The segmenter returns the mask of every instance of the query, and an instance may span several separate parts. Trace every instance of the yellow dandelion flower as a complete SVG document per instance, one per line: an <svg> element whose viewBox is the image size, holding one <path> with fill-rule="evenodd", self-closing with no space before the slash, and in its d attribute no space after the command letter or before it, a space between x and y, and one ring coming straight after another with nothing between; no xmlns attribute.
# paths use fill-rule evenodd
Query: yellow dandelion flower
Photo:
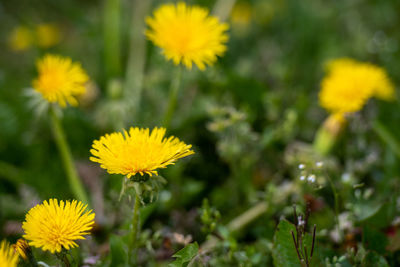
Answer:
<svg viewBox="0 0 400 267"><path fill-rule="evenodd" d="M226 43L228 39L226 32L229 26L225 23L220 23L217 17L210 16L207 9L197 6L187 6L185 3L181 2L175 5L173 4L167 4L163 5L154 12L153 17L149 17L145 20L150 29L146 31L146 36L156 45L160 47L168 60L172 60L177 65L182 62L187 68L191 69L193 63L197 65L199 69L204 70L206 65L211 65L217 60L217 56L222 56L226 50Z"/></svg>
<svg viewBox="0 0 400 267"><path fill-rule="evenodd" d="M48 250L52 253L59 252L63 249L69 250L71 248L79 246L75 241L81 239L85 239L84 236L90 234L90 230L92 229L94 222L95 214L86 210L87 205L84 205L83 203L76 200L70 201L59 201L56 199L50 199L49 201L45 201L41 204L35 206L28 212L22 226L25 233L24 238L29 241L29 245L39 248L45 251Z"/></svg>
<svg viewBox="0 0 400 267"><path fill-rule="evenodd" d="M13 245L12 246L17 254L23 259L27 261L32 252L30 247L26 240L25 240L21 238L19 239L18 239L16 243Z"/></svg>
<svg viewBox="0 0 400 267"><path fill-rule="evenodd" d="M63 107L69 104L76 106L78 103L75 97L84 94L86 89L85 84L88 80L88 76L82 68L80 64L72 62L70 58L53 55L47 55L37 62L37 66L39 75L38 78L33 81L33 86L35 90L41 93L46 100L52 103L56 102Z"/></svg>
<svg viewBox="0 0 400 267"><path fill-rule="evenodd" d="M359 62L346 58L342 58L327 63L327 74L321 83L321 90L319 94L320 105L332 113L349 113L361 110L370 97L377 97L385 100L389 100L393 98L395 93L394 88L385 71L381 68L372 64Z"/></svg>
<svg viewBox="0 0 400 267"><path fill-rule="evenodd" d="M12 50L17 52L20 51L24 51L26 50L32 45L33 37L30 29L24 26L19 26L15 28L14 28L12 32L10 33L9 38L9 45Z"/></svg>
<svg viewBox="0 0 400 267"><path fill-rule="evenodd" d="M163 168L173 163L178 159L195 153L191 149L191 145L188 145L173 136L165 138L166 128L155 128L150 132L148 128L145 129L136 127L130 127L129 132L124 130L124 134L118 132L107 134L94 142L90 151L94 157L90 157L91 161L100 163L100 166L112 174L121 174L125 175L129 178L140 172L140 176L146 173L151 176L154 174L157 175L156 169Z"/></svg>
<svg viewBox="0 0 400 267"><path fill-rule="evenodd" d="M246 26L250 23L252 15L252 5L246 2L238 2L240 3L235 4L231 12L231 19L232 23L240 25Z"/></svg>
<svg viewBox="0 0 400 267"><path fill-rule="evenodd" d="M16 267L19 259L18 256L19 255L15 253L14 250L6 240L3 240L0 244L0 266L9 267Z"/></svg>
<svg viewBox="0 0 400 267"><path fill-rule="evenodd" d="M56 25L49 23L44 23L36 26L36 41L38 46L42 48L48 48L53 46L59 43L61 39L60 31L58 27Z"/></svg>

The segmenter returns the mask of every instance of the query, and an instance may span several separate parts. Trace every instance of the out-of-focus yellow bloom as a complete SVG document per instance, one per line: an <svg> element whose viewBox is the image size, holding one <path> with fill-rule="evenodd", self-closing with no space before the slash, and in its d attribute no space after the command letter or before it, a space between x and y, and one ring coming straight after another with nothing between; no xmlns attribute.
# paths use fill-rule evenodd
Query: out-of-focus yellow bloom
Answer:
<svg viewBox="0 0 400 267"><path fill-rule="evenodd" d="M231 20L233 24L244 25L242 26L247 26L250 22L252 14L252 8L250 4L246 2L237 2L239 3L235 4L232 10L231 15Z"/></svg>
<svg viewBox="0 0 400 267"><path fill-rule="evenodd" d="M217 17L210 16L207 9L197 6L187 6L185 3L181 2L175 5L173 4L167 4L163 5L154 12L154 16L146 19L149 28L146 32L146 36L156 45L160 47L168 60L172 60L177 65L182 62L187 68L191 69L193 63L197 65L199 69L204 70L207 64L212 65L217 60L217 56L223 55L226 50L226 43L228 39L226 32L229 26L225 23L220 23Z"/></svg>
<svg viewBox="0 0 400 267"><path fill-rule="evenodd" d="M354 60L345 58L330 61L327 65L327 74L321 83L321 90L319 94L320 105L326 109L331 113L336 113L341 114L355 112L361 110L370 97L375 97L385 100L390 100L394 98L395 94L394 86L389 79L384 69L369 63L358 62Z"/></svg>
<svg viewBox="0 0 400 267"><path fill-rule="evenodd" d="M130 127L129 132L124 130L124 134L117 132L107 134L94 142L90 151L94 157L90 157L90 160L100 163L100 166L112 174L120 174L125 175L129 178L138 173L142 175L147 174L151 176L154 174L157 175L156 169L163 168L171 164L180 158L185 157L194 153L191 149L191 145L188 145L173 136L165 138L166 128L155 128L150 132L148 128L145 129L136 127Z"/></svg>
<svg viewBox="0 0 400 267"><path fill-rule="evenodd" d="M59 28L54 24L48 23L44 23L36 26L36 42L39 47L44 48L48 48L53 46L59 43L61 39L61 36Z"/></svg>
<svg viewBox="0 0 400 267"><path fill-rule="evenodd" d="M84 205L83 203L76 200L70 201L59 201L56 199L51 199L32 208L27 214L22 226L25 233L24 238L29 241L30 245L41 249L45 251L48 250L52 253L59 252L63 249L69 250L71 248L79 246L74 241L81 239L85 239L84 236L90 234L90 230L92 229L94 222L95 214L86 210L87 205Z"/></svg>
<svg viewBox="0 0 400 267"><path fill-rule="evenodd" d="M18 26L13 29L9 36L9 44L10 48L14 51L24 51L28 49L29 49L33 42L33 36L31 31L28 27L22 26Z"/></svg>
<svg viewBox="0 0 400 267"><path fill-rule="evenodd" d="M60 106L65 107L67 103L76 106L78 103L75 97L81 95L86 91L85 83L89 80L88 76L79 63L72 62L70 58L53 55L46 55L36 63L39 75L38 78L33 81L33 86L36 91L40 92L45 99L50 102L53 103L57 102Z"/></svg>
<svg viewBox="0 0 400 267"><path fill-rule="evenodd" d="M22 259L27 260L28 260L29 256L32 252L30 247L26 240L25 240L21 238L19 239L18 239L16 243L13 245L11 246L13 247L15 251Z"/></svg>
<svg viewBox="0 0 400 267"><path fill-rule="evenodd" d="M18 256L18 255L6 240L3 240L0 244L0 266L9 267L16 267L19 259Z"/></svg>

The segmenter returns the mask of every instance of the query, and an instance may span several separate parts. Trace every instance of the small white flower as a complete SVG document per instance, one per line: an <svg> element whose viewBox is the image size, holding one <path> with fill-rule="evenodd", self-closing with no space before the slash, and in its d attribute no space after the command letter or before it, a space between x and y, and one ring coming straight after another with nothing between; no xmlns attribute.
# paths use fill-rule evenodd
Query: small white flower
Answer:
<svg viewBox="0 0 400 267"><path fill-rule="evenodd" d="M323 167L324 163L320 161L318 162L316 162L316 167L319 168Z"/></svg>
<svg viewBox="0 0 400 267"><path fill-rule="evenodd" d="M307 178L308 182L313 183L316 181L316 176L312 174L313 175L309 175Z"/></svg>

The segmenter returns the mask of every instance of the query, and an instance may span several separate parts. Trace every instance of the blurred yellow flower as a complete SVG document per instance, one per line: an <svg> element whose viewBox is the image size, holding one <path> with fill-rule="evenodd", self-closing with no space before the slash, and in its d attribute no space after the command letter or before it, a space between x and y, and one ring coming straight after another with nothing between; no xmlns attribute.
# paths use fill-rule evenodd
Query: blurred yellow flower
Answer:
<svg viewBox="0 0 400 267"><path fill-rule="evenodd" d="M42 48L48 48L53 46L59 43L61 39L60 31L58 27L56 25L49 23L43 23L36 26L36 41L38 46Z"/></svg>
<svg viewBox="0 0 400 267"><path fill-rule="evenodd" d="M326 67L327 73L321 83L321 90L319 94L320 105L332 113L336 113L341 114L355 112L361 110L370 97L376 97L385 100L392 100L395 96L395 90L384 69L369 63L358 62L354 60L346 58L341 58L329 62Z"/></svg>
<svg viewBox="0 0 400 267"><path fill-rule="evenodd" d="M94 157L90 157L91 161L100 163L100 166L112 174L120 174L125 175L129 178L138 173L141 175L147 174L151 176L154 174L157 175L156 169L163 168L173 163L178 159L195 153L191 149L191 145L187 145L174 136L168 138L164 138L166 130L165 128L155 128L150 132L148 128L145 129L136 127L131 127L128 132L124 129L124 134L117 132L107 134L94 142L90 151Z"/></svg>
<svg viewBox="0 0 400 267"><path fill-rule="evenodd" d="M13 245L12 246L17 254L23 259L26 260L28 260L29 254L33 253L32 252L30 247L26 240L25 240L21 238L19 239L18 239L16 243Z"/></svg>
<svg viewBox="0 0 400 267"><path fill-rule="evenodd" d="M250 23L251 18L252 14L252 5L247 2L239 2L234 5L234 6L231 13L231 19L232 23L241 25L246 26Z"/></svg>
<svg viewBox="0 0 400 267"><path fill-rule="evenodd" d="M25 233L24 238L27 239L30 245L41 249L45 251L48 250L52 253L59 252L63 249L69 250L71 248L79 246L74 241L80 239L86 239L82 236L88 235L93 226L95 214L86 210L87 205L84 205L83 203L76 200L71 201L59 201L56 199L51 199L32 208L27 214L23 223L22 227Z"/></svg>
<svg viewBox="0 0 400 267"><path fill-rule="evenodd" d="M24 51L28 49L32 44L33 40L33 37L31 31L28 27L22 26L18 26L13 29L9 36L9 44L10 48L14 51Z"/></svg>
<svg viewBox="0 0 400 267"><path fill-rule="evenodd" d="M18 256L18 255L6 240L3 240L0 244L0 266L9 267L16 267L19 259Z"/></svg>
<svg viewBox="0 0 400 267"><path fill-rule="evenodd" d="M78 103L75 97L84 93L86 89L85 84L89 79L88 76L79 63L72 62L70 58L53 55L46 55L36 63L39 75L38 78L33 81L33 86L36 91L40 92L45 99L50 102L53 103L57 102L60 106L65 107L67 103L76 106Z"/></svg>
<svg viewBox="0 0 400 267"><path fill-rule="evenodd" d="M187 6L185 3L181 2L176 4L167 4L163 5L155 11L153 17L149 17L145 20L150 29L146 31L146 36L156 45L160 47L168 60L172 60L177 65L182 62L187 68L191 69L193 63L197 65L200 70L205 70L206 64L211 65L217 60L217 56L223 55L226 50L226 43L228 39L226 32L229 26L225 23L220 23L217 17L210 16L207 9L197 6Z"/></svg>

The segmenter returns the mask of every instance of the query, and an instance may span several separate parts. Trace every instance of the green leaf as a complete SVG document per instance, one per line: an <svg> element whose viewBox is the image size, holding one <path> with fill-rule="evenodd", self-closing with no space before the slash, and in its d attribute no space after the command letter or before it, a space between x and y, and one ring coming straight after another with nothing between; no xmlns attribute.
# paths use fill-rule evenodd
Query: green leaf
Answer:
<svg viewBox="0 0 400 267"><path fill-rule="evenodd" d="M387 227L392 221L396 214L396 203L394 198L393 197L390 201L383 204L371 214L369 216L359 220L359 224L364 225L366 225L377 228L377 229Z"/></svg>
<svg viewBox="0 0 400 267"><path fill-rule="evenodd" d="M272 256L273 256L274 266L281 267L301 267L300 261L298 257L292 236L290 231L293 231L296 235L296 229L294 225L286 220L281 220L275 232L274 239L274 246ZM318 253L317 244L315 244L313 256L310 266L320 266L321 261ZM306 245L308 254L310 253L312 241L312 237L309 233L304 236L304 244Z"/></svg>
<svg viewBox="0 0 400 267"><path fill-rule="evenodd" d="M273 255L274 265L278 267L301 267L301 265L297 255L293 239L290 231L296 232L295 226L286 220L281 220L275 232L274 240L274 244Z"/></svg>
<svg viewBox="0 0 400 267"><path fill-rule="evenodd" d="M110 240L111 259L111 263L110 266L126 266L128 261L127 254L124 248L125 244L122 237L115 235L111 235Z"/></svg>
<svg viewBox="0 0 400 267"><path fill-rule="evenodd" d="M366 248L370 249L368 250L373 250L379 253L385 253L387 244L388 244L388 240L385 234L382 232L378 230L371 227L365 226L363 230L363 242Z"/></svg>
<svg viewBox="0 0 400 267"><path fill-rule="evenodd" d="M197 255L199 248L199 247L196 241L195 243L190 244L180 250L172 256L176 258L174 262L171 263L167 266L172 267L178 267L187 266L190 261Z"/></svg>
<svg viewBox="0 0 400 267"><path fill-rule="evenodd" d="M389 267L389 265L384 257L373 251L369 251L364 258L361 265L364 267Z"/></svg>

